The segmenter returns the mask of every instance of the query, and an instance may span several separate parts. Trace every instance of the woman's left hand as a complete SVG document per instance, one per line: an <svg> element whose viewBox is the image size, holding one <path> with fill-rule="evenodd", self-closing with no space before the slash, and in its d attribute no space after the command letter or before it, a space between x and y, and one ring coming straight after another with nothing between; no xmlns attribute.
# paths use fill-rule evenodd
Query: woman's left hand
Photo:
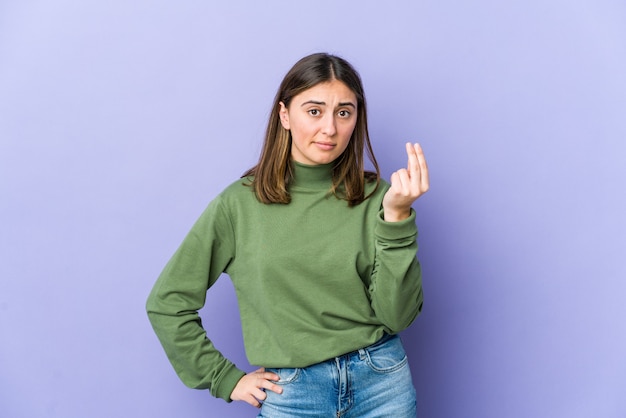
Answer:
<svg viewBox="0 0 626 418"><path fill-rule="evenodd" d="M423 151L420 145L407 143L406 148L408 159L407 168L398 170L391 175L391 184L383 199L384 219L389 222L396 222L407 218L410 214L411 206L417 198L428 191L429 187L429 182L428 169Z"/></svg>

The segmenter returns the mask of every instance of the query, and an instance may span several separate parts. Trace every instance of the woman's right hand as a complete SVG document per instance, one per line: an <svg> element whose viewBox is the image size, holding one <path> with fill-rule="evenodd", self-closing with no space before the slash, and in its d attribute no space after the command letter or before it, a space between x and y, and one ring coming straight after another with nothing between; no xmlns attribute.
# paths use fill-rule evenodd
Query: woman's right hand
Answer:
<svg viewBox="0 0 626 418"><path fill-rule="evenodd" d="M236 401L244 401L255 407L259 408L261 405L260 401L265 400L267 395L264 390L270 390L280 395L283 391L282 387L274 383L280 379L278 375L270 372L266 372L264 368L261 368L253 372L247 374L240 379L230 396L231 400Z"/></svg>
<svg viewBox="0 0 626 418"><path fill-rule="evenodd" d="M390 188L383 197L384 220L390 222L395 222L405 219L410 216L411 210L411 206L415 200L428 191L429 187L429 180L428 169L423 150L419 144L406 143L406 149L408 160L407 168L398 170L391 175L390 182Z"/></svg>

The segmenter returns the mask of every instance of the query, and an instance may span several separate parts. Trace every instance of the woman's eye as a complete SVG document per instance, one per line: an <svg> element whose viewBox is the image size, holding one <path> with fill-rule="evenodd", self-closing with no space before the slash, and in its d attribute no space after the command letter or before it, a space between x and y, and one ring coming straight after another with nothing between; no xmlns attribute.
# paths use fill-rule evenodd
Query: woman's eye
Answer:
<svg viewBox="0 0 626 418"><path fill-rule="evenodd" d="M343 118L346 118L350 116L351 112L346 110L342 110L338 112L338 115Z"/></svg>
<svg viewBox="0 0 626 418"><path fill-rule="evenodd" d="M312 116L318 116L320 113L319 109L311 109L307 112Z"/></svg>

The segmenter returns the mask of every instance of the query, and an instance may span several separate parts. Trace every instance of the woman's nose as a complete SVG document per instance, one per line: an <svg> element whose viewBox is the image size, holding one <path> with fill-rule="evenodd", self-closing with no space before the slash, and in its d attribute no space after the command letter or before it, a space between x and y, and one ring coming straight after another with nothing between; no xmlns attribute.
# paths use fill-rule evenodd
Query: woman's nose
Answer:
<svg viewBox="0 0 626 418"><path fill-rule="evenodd" d="M326 114L324 119L323 122L323 128L322 132L328 136L333 136L336 132L336 123L334 114Z"/></svg>

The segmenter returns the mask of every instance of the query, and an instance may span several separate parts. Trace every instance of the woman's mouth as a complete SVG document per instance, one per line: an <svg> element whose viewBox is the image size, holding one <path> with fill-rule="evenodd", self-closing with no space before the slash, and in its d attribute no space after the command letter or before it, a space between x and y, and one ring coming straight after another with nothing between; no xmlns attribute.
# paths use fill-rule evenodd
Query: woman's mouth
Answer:
<svg viewBox="0 0 626 418"><path fill-rule="evenodd" d="M337 145L333 143L323 142L315 142L315 144L318 148L326 151L331 150Z"/></svg>

